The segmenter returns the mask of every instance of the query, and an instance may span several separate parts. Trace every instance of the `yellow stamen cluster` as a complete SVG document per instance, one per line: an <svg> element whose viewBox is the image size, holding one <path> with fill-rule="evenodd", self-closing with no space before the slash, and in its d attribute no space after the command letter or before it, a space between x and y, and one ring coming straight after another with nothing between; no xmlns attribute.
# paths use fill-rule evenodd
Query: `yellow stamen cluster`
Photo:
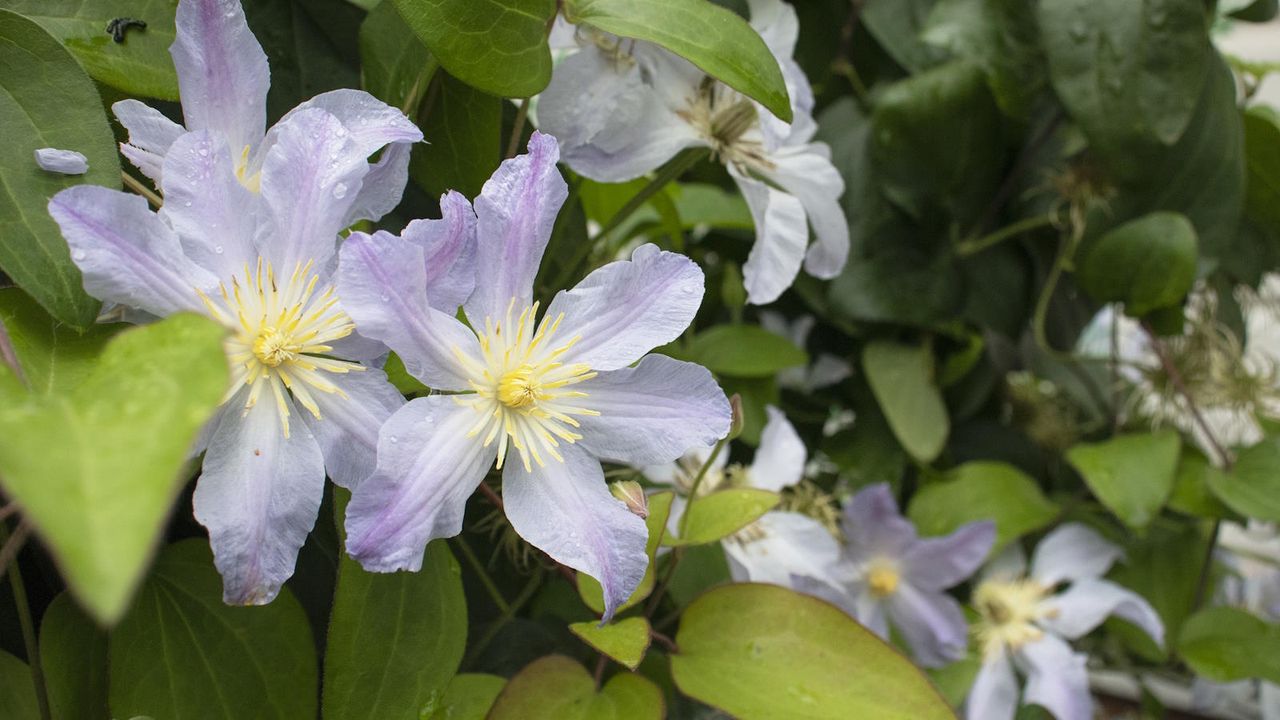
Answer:
<svg viewBox="0 0 1280 720"><path fill-rule="evenodd" d="M1044 601L1051 589L1029 578L1009 580L986 580L979 585L973 594L973 603L981 617L976 629L977 637L984 657L993 657L1004 649L1015 650L1028 643L1043 638L1044 631L1036 624L1039 619L1054 617L1056 610L1045 607Z"/></svg>
<svg viewBox="0 0 1280 720"><path fill-rule="evenodd" d="M278 282L272 267L260 258L254 271L245 265L242 276L232 276L230 289L224 284L213 298L200 291L200 296L213 317L233 331L224 344L232 369L232 381L225 400L229 400L247 385L249 389L244 405L245 412L255 406L265 389L269 388L275 400L285 436L290 434L290 395L318 419L322 416L313 392L346 395L321 373L343 374L365 369L357 364L320 356L332 351L331 343L352 334L355 325L340 308L332 286L317 294L318 276L312 272L312 263L298 264L282 287Z"/></svg>
<svg viewBox="0 0 1280 720"><path fill-rule="evenodd" d="M898 567L889 560L878 559L871 564L867 571L866 580L872 595L878 598L884 598L895 593L900 583L901 576Z"/></svg>
<svg viewBox="0 0 1280 720"><path fill-rule="evenodd" d="M757 135L750 132L759 126L758 110L750 100L708 76L700 87L697 96L689 101L688 107L676 113L699 131L717 158L727 164L732 163L745 173L752 168L772 168L773 164L766 158L763 145Z"/></svg>
<svg viewBox="0 0 1280 720"><path fill-rule="evenodd" d="M515 317L513 300L500 322L486 317L484 333L477 333L484 361L478 362L455 348L455 354L469 372L473 394L456 396L457 403L475 408L480 417L468 434L469 438L483 434L485 447L498 441L497 467L502 468L507 453L508 439L519 453L526 471L531 471L533 463L545 467L544 453L562 463L563 458L557 449L560 441L572 444L583 437L574 431L580 425L574 416L596 416L598 412L573 403L587 394L570 388L597 375L583 363L564 364L561 359L580 339L576 336L557 346L553 339L564 316L546 317L536 324L538 304L534 303Z"/></svg>
<svg viewBox="0 0 1280 720"><path fill-rule="evenodd" d="M251 147L246 145L235 165L235 174L238 181L246 188L255 193L259 193L261 188L261 171L256 171L250 176L249 171Z"/></svg>

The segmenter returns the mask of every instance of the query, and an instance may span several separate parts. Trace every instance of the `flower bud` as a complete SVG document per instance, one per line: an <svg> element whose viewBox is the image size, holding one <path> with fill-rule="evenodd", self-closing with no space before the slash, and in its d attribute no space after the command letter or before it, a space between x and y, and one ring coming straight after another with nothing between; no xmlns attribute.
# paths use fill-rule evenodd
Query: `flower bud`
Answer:
<svg viewBox="0 0 1280 720"><path fill-rule="evenodd" d="M648 517L647 498L640 484L635 481L620 481L610 484L610 491L613 496L624 503L633 514L643 519Z"/></svg>
<svg viewBox="0 0 1280 720"><path fill-rule="evenodd" d="M745 418L741 396L735 392L729 399L731 410L731 425L726 439L730 441L737 438L742 433L745 423Z"/></svg>

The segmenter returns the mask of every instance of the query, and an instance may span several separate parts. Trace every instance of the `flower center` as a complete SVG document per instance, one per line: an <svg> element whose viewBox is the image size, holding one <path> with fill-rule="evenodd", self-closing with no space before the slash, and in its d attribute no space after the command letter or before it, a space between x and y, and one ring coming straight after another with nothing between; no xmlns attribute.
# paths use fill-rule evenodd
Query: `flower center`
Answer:
<svg viewBox="0 0 1280 720"><path fill-rule="evenodd" d="M690 101L688 107L677 113L687 122L696 128L711 147L713 155L723 162L735 164L745 171L752 167L772 168L772 163L765 157L764 148L758 133L750 133L759 126L759 117L755 105L749 100L711 77L706 77L696 96Z"/></svg>
<svg viewBox="0 0 1280 720"><path fill-rule="evenodd" d="M289 437L290 396L320 420L321 413L313 392L346 395L324 375L363 371L359 364L320 356L332 351L331 343L352 333L355 325L340 308L331 286L316 294L319 276L311 272L312 264L298 264L285 284L278 283L271 265L259 258L255 271L245 265L242 276L232 276L230 290L224 282L214 297L199 292L212 317L232 331L224 346L232 367L232 382L224 401L230 399L247 385L249 390L244 406L245 413L257 403L264 390L269 389L274 398L285 437Z"/></svg>
<svg viewBox="0 0 1280 720"><path fill-rule="evenodd" d="M597 416L598 412L580 406L574 402L588 395L571 387L595 377L596 373L583 363L564 364L560 359L579 341L578 336L558 345L555 336L564 315L535 322L538 306L537 302L514 317L514 300L500 321L486 318L484 332L477 332L484 361L480 364L455 349L456 355L469 372L474 394L456 396L456 402L473 407L481 417L468 433L468 438L484 434L484 446L498 441L497 468L503 467L509 440L519 453L526 471L532 470L532 463L545 467L544 453L563 463L563 458L558 451L560 441L572 444L583 437L572 430L580 426L575 416Z"/></svg>
<svg viewBox="0 0 1280 720"><path fill-rule="evenodd" d="M885 598L895 592L900 582L900 574L897 567L891 562L884 560L876 560L867 572L867 583L873 595L878 598Z"/></svg>
<svg viewBox="0 0 1280 720"><path fill-rule="evenodd" d="M1040 639L1044 633L1036 624L1037 620L1055 615L1057 611L1044 607L1043 602L1051 589L1031 579L1012 580L989 580L982 582L974 592L973 603L981 617L976 630L984 655L988 657L998 653L1005 647L1015 650L1029 642Z"/></svg>
<svg viewBox="0 0 1280 720"><path fill-rule="evenodd" d="M261 171L256 171L251 175L248 173L250 162L251 147L247 144L243 149L241 156L236 162L235 167L235 174L239 182L246 188L255 193L260 193L261 187Z"/></svg>

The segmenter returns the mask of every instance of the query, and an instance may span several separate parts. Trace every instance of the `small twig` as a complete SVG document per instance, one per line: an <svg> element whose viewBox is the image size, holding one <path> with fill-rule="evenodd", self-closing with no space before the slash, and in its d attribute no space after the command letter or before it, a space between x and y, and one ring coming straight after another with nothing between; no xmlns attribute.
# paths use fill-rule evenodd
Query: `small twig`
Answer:
<svg viewBox="0 0 1280 720"><path fill-rule="evenodd" d="M485 496L488 501L500 510L505 512L503 502L501 498L487 483L482 482L478 487L479 492ZM577 586L577 580L576 575L573 570L553 559L547 556L548 560L554 565L559 574L575 587Z"/></svg>
<svg viewBox="0 0 1280 720"><path fill-rule="evenodd" d="M0 320L0 358L13 372L18 379L25 385L28 385L18 357L4 323Z"/></svg>
<svg viewBox="0 0 1280 720"><path fill-rule="evenodd" d="M650 629L650 635L651 639L661 645L670 653L678 653L678 647L672 639L664 634L656 630Z"/></svg>
<svg viewBox="0 0 1280 720"><path fill-rule="evenodd" d="M1195 423L1202 431L1221 462L1224 469L1230 471L1235 459L1219 442L1204 418L1175 364L1169 355L1163 342L1147 322L1143 321L1142 326L1165 372L1177 391L1184 399Z"/></svg>
<svg viewBox="0 0 1280 720"><path fill-rule="evenodd" d="M607 663L607 656L600 652L594 671L593 676L596 688L599 689Z"/></svg>
<svg viewBox="0 0 1280 720"><path fill-rule="evenodd" d="M522 99L519 105L513 128L508 143L504 157L509 158L514 157L519 149L520 143L527 117L530 99L527 97Z"/></svg>
<svg viewBox="0 0 1280 720"><path fill-rule="evenodd" d="M162 198L156 193L125 171L121 171L122 180L124 185L135 193L145 197L152 206L157 209L161 208L163 204Z"/></svg>
<svg viewBox="0 0 1280 720"><path fill-rule="evenodd" d="M417 108L421 101L425 88L429 86L434 77L439 66L437 60L432 56L416 78L400 109L407 116L411 119L415 117Z"/></svg>
<svg viewBox="0 0 1280 720"><path fill-rule="evenodd" d="M21 511L21 507L16 502L12 502L0 508L0 521L6 520L11 516ZM3 573L3 566L0 564L0 573Z"/></svg>
<svg viewBox="0 0 1280 720"><path fill-rule="evenodd" d="M1213 560L1219 537L1221 525L1221 519L1216 519L1213 524L1209 541L1200 568L1193 603L1193 610L1201 608L1206 600L1208 588L1208 583L1212 570Z"/></svg>
<svg viewBox="0 0 1280 720"><path fill-rule="evenodd" d="M498 509L500 510L504 510L504 505L500 496L485 482L481 482L478 488L479 492L486 497L486 499Z"/></svg>
<svg viewBox="0 0 1280 720"><path fill-rule="evenodd" d="M1052 225L1056 222L1055 214L1050 214L1028 218L1018 221L982 237L962 241L956 245L955 251L958 256L965 257L979 253L1006 240L1036 229Z"/></svg>
<svg viewBox="0 0 1280 720"><path fill-rule="evenodd" d="M12 535L7 537L0 548L0 578L4 575L9 569L32 532L32 525L24 519L17 526Z"/></svg>
<svg viewBox="0 0 1280 720"><path fill-rule="evenodd" d="M540 585L543 577L543 570L539 567L531 576L527 584L509 605L507 609L493 624L468 652L461 666L465 667L477 657L493 640L504 626L513 619L515 614L531 599Z"/></svg>
<svg viewBox="0 0 1280 720"><path fill-rule="evenodd" d="M510 606L502 595L484 567L460 534L452 539L454 543L480 580L482 584L501 613L505 614L509 612Z"/></svg>

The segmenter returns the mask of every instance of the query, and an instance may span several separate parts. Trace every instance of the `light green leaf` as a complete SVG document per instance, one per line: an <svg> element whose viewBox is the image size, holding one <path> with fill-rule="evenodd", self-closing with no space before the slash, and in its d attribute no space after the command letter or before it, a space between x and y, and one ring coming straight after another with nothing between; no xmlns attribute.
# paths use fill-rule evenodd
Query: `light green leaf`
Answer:
<svg viewBox="0 0 1280 720"><path fill-rule="evenodd" d="M0 472L9 495L20 504L57 559L72 592L101 623L112 623L120 616L151 555L158 533L184 478L180 474L196 434L221 401L227 382L227 364L222 345L225 330L206 318L183 314L117 334L106 346L99 360L79 385L65 393L9 398L0 409Z"/></svg>
<svg viewBox="0 0 1280 720"><path fill-rule="evenodd" d="M362 81L363 88L376 97L393 106L403 108L410 97L423 98L436 69L436 64L426 47L407 25L393 2L379 2L369 13L360 28L359 35ZM410 116L416 116L416 108L410 108Z"/></svg>
<svg viewBox="0 0 1280 720"><path fill-rule="evenodd" d="M968 522L991 519L996 525L996 539L993 551L1022 536L1046 526L1058 515L1059 510L1043 493L1032 478L1013 466L1001 462L979 461L964 464L948 472L945 481L926 485L912 498L907 514L922 535L929 536L949 534Z"/></svg>
<svg viewBox="0 0 1280 720"><path fill-rule="evenodd" d="M18 720L34 720L40 717L36 692L29 666L18 658L0 649L0 717Z"/></svg>
<svg viewBox="0 0 1280 720"><path fill-rule="evenodd" d="M1100 443L1078 444L1067 451L1066 459L1081 475L1092 492L1108 509L1129 526L1138 529L1144 528L1156 517L1171 493L1181 447L1180 438L1175 431L1165 430L1152 433L1121 435Z"/></svg>
<svg viewBox="0 0 1280 720"><path fill-rule="evenodd" d="M934 359L929 348L884 341L872 341L863 349L862 364L869 384L895 436L911 456L922 462L930 462L942 451L949 431L949 420L946 408L935 380Z"/></svg>
<svg viewBox="0 0 1280 720"><path fill-rule="evenodd" d="M304 611L287 587L269 606L233 607L222 603L222 580L215 569L207 541L191 539L167 547L160 555L133 606L110 637L109 707L115 717L131 718L140 715L169 720L203 720L209 717L314 720L317 711L318 677L314 643Z"/></svg>
<svg viewBox="0 0 1280 720"><path fill-rule="evenodd" d="M592 676L578 663L564 656L552 655L533 662L511 679L499 695L486 720L660 720L665 714L665 706L660 688L641 675L622 673L611 678L598 693Z"/></svg>
<svg viewBox="0 0 1280 720"><path fill-rule="evenodd" d="M705 72L760 103L776 116L789 123L792 119L791 105L781 70L776 59L763 40L747 22L730 10L702 0L568 0L564 4L565 17L572 23L591 25L614 35L652 42L686 59Z"/></svg>
<svg viewBox="0 0 1280 720"><path fill-rule="evenodd" d="M623 619L601 627L594 621L571 623L569 630L593 648L632 670L636 668L644 658L650 644L650 625L648 619L642 616Z"/></svg>
<svg viewBox="0 0 1280 720"><path fill-rule="evenodd" d="M1223 471L1213 466L1204 455L1193 447L1184 446L1175 477L1174 484L1167 504L1169 508L1185 514L1207 518L1230 519L1235 515L1210 491L1210 478L1223 474Z"/></svg>
<svg viewBox="0 0 1280 720"><path fill-rule="evenodd" d="M955 716L937 691L911 662L836 607L782 587L757 584L733 584L712 589L695 600L684 612L676 639L680 653L671 656L671 673L681 692L745 720L875 718L879 720L954 720Z"/></svg>
<svg viewBox="0 0 1280 720"><path fill-rule="evenodd" d="M755 325L718 325L696 335L688 349L685 359L702 365L715 373L739 377L768 377L785 368L808 364L808 355L789 340Z"/></svg>
<svg viewBox="0 0 1280 720"><path fill-rule="evenodd" d="M1236 462L1229 473L1210 473L1207 478L1210 490L1229 508L1248 517L1273 522L1280 522L1280 437L1269 437L1257 444L1238 452Z"/></svg>
<svg viewBox="0 0 1280 720"><path fill-rule="evenodd" d="M1154 310L1178 304L1191 289L1196 277L1197 261L1197 238L1195 229L1185 216L1171 212L1155 212L1126 223L1108 232L1086 248L1078 264L1077 277L1082 287L1096 300L1103 302L1123 302L1127 315L1142 316Z"/></svg>
<svg viewBox="0 0 1280 720"><path fill-rule="evenodd" d="M418 720L420 708L441 694L458 669L466 645L467 611L460 570L444 539L428 543L421 571L372 574L362 569L358 562L341 552L324 662L323 716L328 720L368 718ZM340 527L349 493L336 491L335 511Z"/></svg>
<svg viewBox="0 0 1280 720"><path fill-rule="evenodd" d="M1177 647L1180 656L1196 674L1215 682L1229 682L1250 678L1260 678L1273 683L1280 683L1280 626L1269 623L1243 610L1229 607L1214 607L1200 611L1186 621L1179 636Z"/></svg>
<svg viewBox="0 0 1280 720"><path fill-rule="evenodd" d="M749 208L740 194L729 192L717 186L703 183L671 183L666 188L673 194L677 214L686 230L696 230L706 228L752 230L754 225Z"/></svg>
<svg viewBox="0 0 1280 720"><path fill-rule="evenodd" d="M71 331L47 313L25 293L15 288L0 289L0 320L7 328L28 385L35 394L51 394L57 392L68 392L80 384L91 372L103 348L113 335L128 326L124 325L92 325L82 333Z"/></svg>
<svg viewBox="0 0 1280 720"><path fill-rule="evenodd" d="M644 577L634 593L616 611L621 612L643 601L653 591L655 584L655 560L657 549L665 534L675 493L668 491L660 491L648 496L648 516L645 520L648 533L646 547L646 552L649 558ZM598 581L584 574L578 574L578 592L584 603L596 613L603 614L604 610L603 591Z"/></svg>
<svg viewBox="0 0 1280 720"><path fill-rule="evenodd" d="M392 0L408 24L449 73L474 88L500 97L529 97L541 91L550 82L552 62L547 40L547 28L556 11L555 0Z"/></svg>
<svg viewBox="0 0 1280 720"><path fill-rule="evenodd" d="M663 538L663 545L672 547L713 543L731 535L753 523L761 516L778 505L782 498L776 492L754 488L730 488L709 493L688 503L685 511L686 517L681 519L677 527L683 530L682 536L677 537L669 533Z"/></svg>
<svg viewBox="0 0 1280 720"><path fill-rule="evenodd" d="M39 639L40 652L53 718L57 720L109 720L110 715L107 710L107 655L108 651L107 636L94 622L77 607L70 595L64 592L58 595L45 611L41 623Z"/></svg>
<svg viewBox="0 0 1280 720"><path fill-rule="evenodd" d="M0 179L0 268L60 321L86 328L94 319L100 304L84 292L80 272L72 262L67 244L47 211L48 200L61 189L85 182L119 188L120 174L117 149L96 88L69 52L36 23L7 10L0 10L0 107ZM50 147L78 151L87 157L90 170L83 176L68 176L41 170L34 161L34 150Z"/></svg>
<svg viewBox="0 0 1280 720"><path fill-rule="evenodd" d="M34 20L65 45L95 80L129 94L174 101L178 100L177 76L168 49L175 39L175 2L171 0L7 0L6 8ZM109 22L121 16L145 21L146 29L135 28L126 32L124 42L116 44L106 29Z"/></svg>
<svg viewBox="0 0 1280 720"><path fill-rule="evenodd" d="M508 681L499 675L477 674L459 674L452 679L440 700L425 707L420 717L424 720L485 720L494 701Z"/></svg>

